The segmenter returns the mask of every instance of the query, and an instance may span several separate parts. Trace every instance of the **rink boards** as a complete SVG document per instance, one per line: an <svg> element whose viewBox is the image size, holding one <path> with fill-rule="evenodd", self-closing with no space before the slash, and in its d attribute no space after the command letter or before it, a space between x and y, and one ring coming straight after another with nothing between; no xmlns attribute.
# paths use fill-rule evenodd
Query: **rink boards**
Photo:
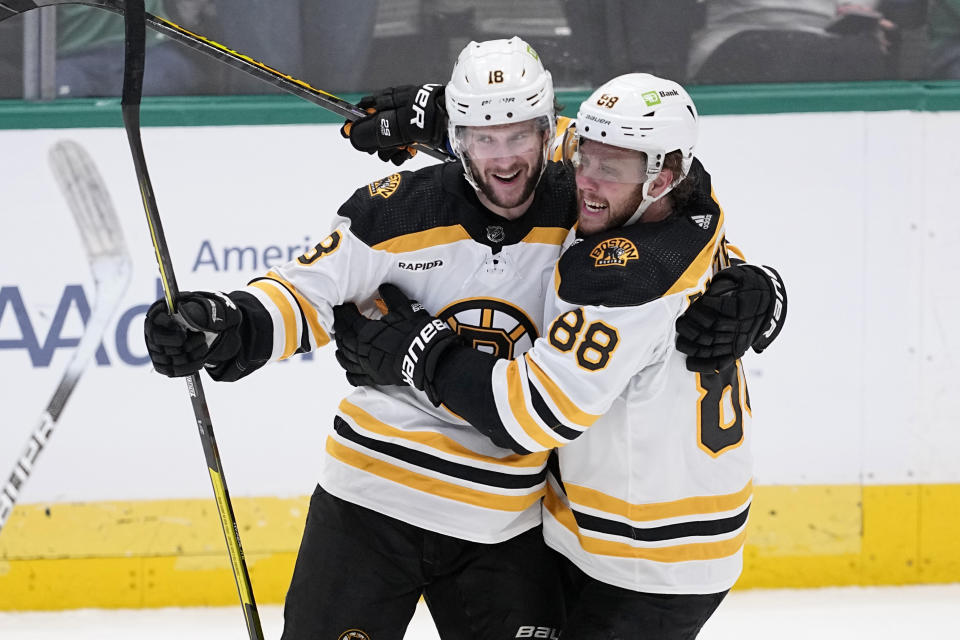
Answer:
<svg viewBox="0 0 960 640"><path fill-rule="evenodd" d="M960 400L951 375L960 356L960 340L952 328L960 310L960 268L954 258L960 239L953 186L960 169L950 142L960 139L960 114L953 102L937 103L919 86L907 85L890 94L811 113L760 113L744 98L739 112L705 116L698 152L711 174L728 219L728 235L754 261L777 265L789 286L790 316L784 333L771 351L745 361L755 424L756 484L741 587L960 582L960 469L958 465ZM0 609L234 604L236 593L185 386L150 373L140 332L145 307L157 297L156 267L116 106L90 105L41 121L26 107L0 108L0 177L5 229L0 236L0 402L0 475L12 469L65 367L95 293L78 235L47 164L46 153L58 139L75 139L93 155L116 205L134 264L134 277L94 364L86 371L0 538ZM158 125L143 131L147 156L180 287L231 289L322 239L339 204L356 188L392 172L392 167L349 149L332 123L295 124L302 112L258 126L207 103L183 101L156 106ZM309 494L317 480L324 438L337 402L348 388L328 351L271 367L236 385L205 385L258 601L281 602L292 569ZM265 100L264 117L284 110Z"/></svg>
<svg viewBox="0 0 960 640"><path fill-rule="evenodd" d="M0 561L0 609L129 608L236 604L237 594L216 512L209 498L197 499L82 503L30 504L18 508L0 545L5 559ZM960 484L863 486L844 485L757 486L755 494L745 554L745 568L736 588L766 588L943 583L960 581L960 555L956 543ZM234 498L234 505L257 602L281 603L290 580L309 497L296 498Z"/></svg>

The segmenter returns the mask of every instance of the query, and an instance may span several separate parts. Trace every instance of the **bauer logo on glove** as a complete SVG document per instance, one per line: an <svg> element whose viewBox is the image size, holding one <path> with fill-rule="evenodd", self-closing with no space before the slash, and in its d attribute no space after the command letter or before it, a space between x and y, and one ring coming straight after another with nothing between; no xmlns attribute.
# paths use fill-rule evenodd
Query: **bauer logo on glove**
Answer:
<svg viewBox="0 0 960 640"><path fill-rule="evenodd" d="M403 358L401 366L401 374L405 383L415 387L414 376L420 355L426 351L428 344L444 332L451 332L449 325L438 319L434 319L424 326L412 340ZM411 306L414 312L424 309L418 302Z"/></svg>
<svg viewBox="0 0 960 640"><path fill-rule="evenodd" d="M439 398L433 383L433 377L441 354L449 347L458 343L458 334L443 321L432 316L418 301L410 299L396 286L385 283L379 287L380 299L375 301L384 316L379 320L372 320L362 315L352 302L334 307L334 335L338 347L336 357L347 373L348 382L356 386L368 384L387 385L410 385L426 393L428 398L435 406L439 406Z"/></svg>

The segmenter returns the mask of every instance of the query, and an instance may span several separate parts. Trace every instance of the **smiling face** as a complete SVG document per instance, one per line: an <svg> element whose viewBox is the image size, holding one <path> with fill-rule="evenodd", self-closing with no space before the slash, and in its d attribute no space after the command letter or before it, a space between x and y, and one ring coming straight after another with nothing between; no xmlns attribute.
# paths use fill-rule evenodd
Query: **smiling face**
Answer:
<svg viewBox="0 0 960 640"><path fill-rule="evenodd" d="M524 213L532 201L543 165L543 147L546 134L536 119L511 124L476 127L463 127L462 143L479 190L478 196L487 208L508 219L515 219Z"/></svg>
<svg viewBox="0 0 960 640"><path fill-rule="evenodd" d="M581 140L576 163L576 182L578 189L579 232L586 236L620 226L637 210L642 200L642 186L646 176L646 159L644 154L638 151L620 148L588 140Z"/></svg>

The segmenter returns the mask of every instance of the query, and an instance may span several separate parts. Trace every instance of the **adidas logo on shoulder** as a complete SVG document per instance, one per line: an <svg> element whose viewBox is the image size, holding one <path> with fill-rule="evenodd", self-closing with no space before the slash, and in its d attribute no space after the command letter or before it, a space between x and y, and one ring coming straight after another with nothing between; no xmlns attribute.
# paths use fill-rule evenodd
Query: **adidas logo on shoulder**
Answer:
<svg viewBox="0 0 960 640"><path fill-rule="evenodd" d="M700 215L690 216L691 220L700 227L705 230L709 228L712 221L713 215L711 214L704 215Z"/></svg>

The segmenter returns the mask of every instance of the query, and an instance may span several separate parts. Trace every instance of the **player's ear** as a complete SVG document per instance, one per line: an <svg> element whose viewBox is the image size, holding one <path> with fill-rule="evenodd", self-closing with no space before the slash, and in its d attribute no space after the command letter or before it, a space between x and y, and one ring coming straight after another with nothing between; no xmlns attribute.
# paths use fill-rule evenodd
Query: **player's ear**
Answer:
<svg viewBox="0 0 960 640"><path fill-rule="evenodd" d="M654 197L658 196L667 188L671 185L674 179L674 172L668 168L664 168L652 183L648 191L648 195Z"/></svg>

